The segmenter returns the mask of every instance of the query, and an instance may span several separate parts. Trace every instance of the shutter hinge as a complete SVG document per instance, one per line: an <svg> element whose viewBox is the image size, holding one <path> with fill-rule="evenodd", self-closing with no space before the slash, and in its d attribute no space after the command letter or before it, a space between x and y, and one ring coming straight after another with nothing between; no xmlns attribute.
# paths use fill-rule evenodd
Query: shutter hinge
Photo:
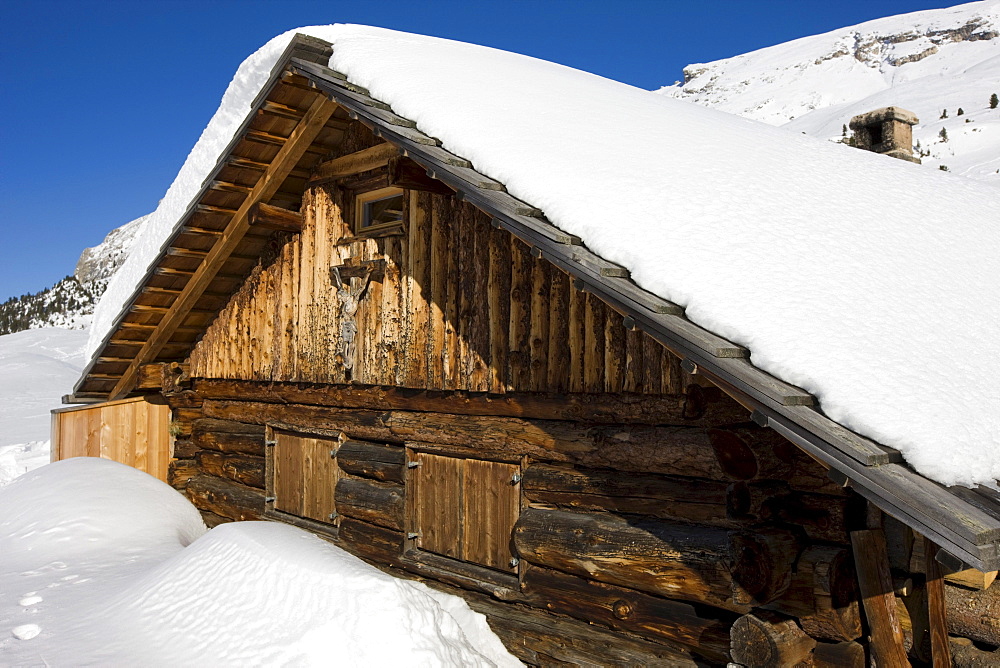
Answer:
<svg viewBox="0 0 1000 668"><path fill-rule="evenodd" d="M265 443L264 443L266 447L273 447L277 445L277 441L275 440L265 440Z"/></svg>
<svg viewBox="0 0 1000 668"><path fill-rule="evenodd" d="M415 468L419 467L423 464L422 463L418 461L411 461L407 462L407 468Z"/></svg>
<svg viewBox="0 0 1000 668"><path fill-rule="evenodd" d="M265 502L268 503L273 503L276 501L276 497L272 496L267 496L269 497L265 497Z"/></svg>
<svg viewBox="0 0 1000 668"><path fill-rule="evenodd" d="M521 482L522 478L522 477L520 473L514 473L511 478L510 480L510 484L513 485L517 485Z"/></svg>
<svg viewBox="0 0 1000 668"><path fill-rule="evenodd" d="M420 537L420 533L416 532L408 532L407 534L407 538L408 540L412 540L416 539Z"/></svg>

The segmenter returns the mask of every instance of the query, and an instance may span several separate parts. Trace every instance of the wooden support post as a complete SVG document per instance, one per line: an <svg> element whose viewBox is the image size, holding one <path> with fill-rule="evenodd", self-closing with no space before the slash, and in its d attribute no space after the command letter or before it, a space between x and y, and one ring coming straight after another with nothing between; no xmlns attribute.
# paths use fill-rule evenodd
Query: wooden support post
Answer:
<svg viewBox="0 0 1000 668"><path fill-rule="evenodd" d="M928 614L932 659L933 665L937 668L950 668L952 664L948 638L945 602L944 581L941 566L935 558L939 548L925 536L924 550L926 559L926 581Z"/></svg>
<svg viewBox="0 0 1000 668"><path fill-rule="evenodd" d="M880 668L901 668L910 666L903 643L903 635L896 607L885 539L880 529L869 529L851 532L851 538L861 594L871 637L871 647Z"/></svg>

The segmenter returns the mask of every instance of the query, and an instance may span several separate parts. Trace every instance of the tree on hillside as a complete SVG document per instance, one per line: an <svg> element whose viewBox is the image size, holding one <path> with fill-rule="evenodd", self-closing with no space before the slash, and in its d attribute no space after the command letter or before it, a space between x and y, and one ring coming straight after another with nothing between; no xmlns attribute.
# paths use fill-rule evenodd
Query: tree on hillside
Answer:
<svg viewBox="0 0 1000 668"><path fill-rule="evenodd" d="M941 138L942 142L947 142L948 140L948 136L947 132L945 128L941 128L940 132L939 133L939 137Z"/></svg>
<svg viewBox="0 0 1000 668"><path fill-rule="evenodd" d="M996 109L1000 100L998 97L997 93L993 93L990 98L990 109Z"/></svg>
<svg viewBox="0 0 1000 668"><path fill-rule="evenodd" d="M957 111L957 116L959 116L964 115L964 111L960 106Z"/></svg>
<svg viewBox="0 0 1000 668"><path fill-rule="evenodd" d="M943 109L941 114L940 119L946 119L948 116L947 109Z"/></svg>

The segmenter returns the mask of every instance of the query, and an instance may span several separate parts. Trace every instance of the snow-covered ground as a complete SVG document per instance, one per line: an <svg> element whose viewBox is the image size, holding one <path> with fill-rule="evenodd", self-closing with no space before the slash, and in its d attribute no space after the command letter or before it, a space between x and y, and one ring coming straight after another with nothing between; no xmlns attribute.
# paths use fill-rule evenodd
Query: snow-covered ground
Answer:
<svg viewBox="0 0 1000 668"><path fill-rule="evenodd" d="M251 522L223 525L207 532L196 509L174 489L132 468L102 459L77 458L51 464L24 475L0 490L0 665L11 666L379 666L518 666L480 616L459 598L434 591L422 584L393 578L307 532L278 523Z"/></svg>
<svg viewBox="0 0 1000 668"><path fill-rule="evenodd" d="M989 110L990 94L1000 94L1000 0L986 1L883 18L705 64L693 64L684 69L685 80L657 92L825 139L841 140L843 128L853 116L887 106L898 106L916 113L921 122L914 128L914 141L919 143L924 165L934 170L944 165L952 172L1000 185L1000 108ZM945 129L947 142L939 135Z"/></svg>
<svg viewBox="0 0 1000 668"><path fill-rule="evenodd" d="M84 330L48 328L26 331L0 336L0 413L0 487L18 475L49 462L50 409L61 407L61 397L70 391L84 364L83 349L89 333Z"/></svg>

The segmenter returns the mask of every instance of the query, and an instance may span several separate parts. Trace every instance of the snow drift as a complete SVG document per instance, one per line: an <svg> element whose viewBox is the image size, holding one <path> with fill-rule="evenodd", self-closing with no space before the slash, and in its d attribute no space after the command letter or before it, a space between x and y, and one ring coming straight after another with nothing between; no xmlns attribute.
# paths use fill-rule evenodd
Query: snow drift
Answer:
<svg viewBox="0 0 1000 668"><path fill-rule="evenodd" d="M299 29L334 44L331 65L476 166L604 257L628 267L638 285L684 306L691 320L751 349L754 364L817 395L824 413L846 426L899 450L922 473L945 483L991 482L1000 475L1000 283L999 190L991 186L792 133L547 62L484 47L366 27L338 25ZM221 105L149 224L139 249L115 279L96 315L90 350L95 351L236 128L293 32L271 40L241 66Z"/></svg>
<svg viewBox="0 0 1000 668"><path fill-rule="evenodd" d="M417 582L397 580L303 530L275 523L253 522L222 525L206 533L198 511L176 490L135 469L103 459L79 458L54 463L24 475L0 491L0 641L0 664L189 666L330 665L332 656L343 666L409 665L422 666L518 666L479 615L457 597L438 593Z"/></svg>

